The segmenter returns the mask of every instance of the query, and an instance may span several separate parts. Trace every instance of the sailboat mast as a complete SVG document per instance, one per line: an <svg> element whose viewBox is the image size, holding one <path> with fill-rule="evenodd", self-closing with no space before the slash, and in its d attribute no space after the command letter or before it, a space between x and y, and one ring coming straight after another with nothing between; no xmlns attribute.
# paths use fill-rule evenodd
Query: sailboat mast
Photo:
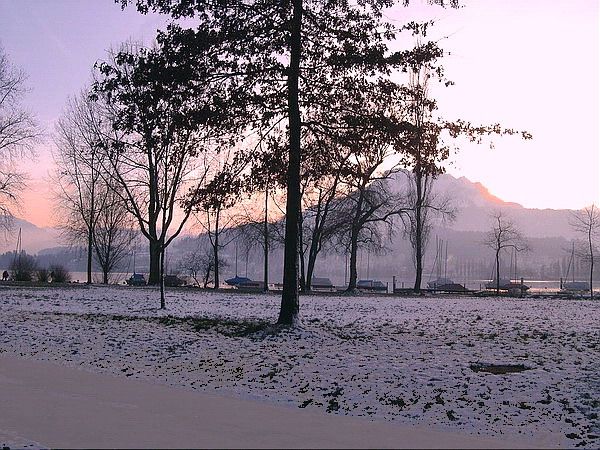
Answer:
<svg viewBox="0 0 600 450"><path fill-rule="evenodd" d="M15 263L16 262L18 258L20 261L22 249L22 231L21 226L19 229L14 259Z"/></svg>
<svg viewBox="0 0 600 450"><path fill-rule="evenodd" d="M514 260L515 258L515 268L514 266L515 272L515 280L518 280L517 271L517 253L516 248L514 251L515 255Z"/></svg>
<svg viewBox="0 0 600 450"><path fill-rule="evenodd" d="M572 243L572 256L571 256L573 264L572 279L574 283L575 281L575 267L574 250L574 240Z"/></svg>
<svg viewBox="0 0 600 450"><path fill-rule="evenodd" d="M236 236L235 249L235 275L237 279L238 273L238 247L237 238Z"/></svg>
<svg viewBox="0 0 600 450"><path fill-rule="evenodd" d="M448 241L446 241L445 244L445 255L444 272L444 277L446 280L447 276L447 268L448 250Z"/></svg>

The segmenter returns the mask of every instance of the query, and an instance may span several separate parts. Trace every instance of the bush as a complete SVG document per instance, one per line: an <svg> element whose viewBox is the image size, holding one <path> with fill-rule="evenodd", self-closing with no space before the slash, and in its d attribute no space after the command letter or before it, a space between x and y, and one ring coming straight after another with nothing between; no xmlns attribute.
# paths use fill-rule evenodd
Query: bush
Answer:
<svg viewBox="0 0 600 450"><path fill-rule="evenodd" d="M50 275L52 279L52 282L63 283L71 281L71 275L69 271L63 266L58 264L50 266Z"/></svg>
<svg viewBox="0 0 600 450"><path fill-rule="evenodd" d="M42 268L41 268L37 270L37 281L43 283L45 283L49 281L49 273L48 269Z"/></svg>
<svg viewBox="0 0 600 450"><path fill-rule="evenodd" d="M11 271L13 280L18 281L32 281L37 268L36 259L32 256L24 252L15 257L11 263L9 268Z"/></svg>

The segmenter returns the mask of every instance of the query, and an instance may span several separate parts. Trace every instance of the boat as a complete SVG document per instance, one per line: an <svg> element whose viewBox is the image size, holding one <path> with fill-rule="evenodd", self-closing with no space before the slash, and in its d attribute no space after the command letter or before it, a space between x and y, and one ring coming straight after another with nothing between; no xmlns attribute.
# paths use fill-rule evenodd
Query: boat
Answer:
<svg viewBox="0 0 600 450"><path fill-rule="evenodd" d="M370 279L368 280L359 280L356 287L360 290L371 291L387 291L387 285L382 282L383 281Z"/></svg>
<svg viewBox="0 0 600 450"><path fill-rule="evenodd" d="M335 287L329 278L321 277L313 277L311 280L311 289L313 290L317 290L334 291Z"/></svg>
<svg viewBox="0 0 600 450"><path fill-rule="evenodd" d="M507 291L512 294L521 294L526 291L530 289L530 287L522 282L523 278L521 281L518 281L517 272L517 253L516 248L511 255L510 267L509 269L511 276L514 275L514 280L507 278L500 278L500 282L498 284L496 278L494 278L490 281L485 284L485 288L488 290L493 290L498 289L502 291ZM496 269L495 265L493 269ZM514 265L513 262L513 257L514 259Z"/></svg>
<svg viewBox="0 0 600 450"><path fill-rule="evenodd" d="M469 290L463 285L456 283L447 283L438 286L434 288L435 290L447 292L469 292Z"/></svg>
<svg viewBox="0 0 600 450"><path fill-rule="evenodd" d="M427 284L429 289L441 289L442 286L450 285L455 284L453 280L445 277L440 277L435 280L431 281L430 280Z"/></svg>
<svg viewBox="0 0 600 450"><path fill-rule="evenodd" d="M589 286L588 282L582 281L570 281L568 282L563 282L562 286L562 290L565 291L569 291L573 292L580 291L587 291L589 290Z"/></svg>
<svg viewBox="0 0 600 450"><path fill-rule="evenodd" d="M225 281L228 285L236 287L243 283L249 282L253 281L252 280L246 277L244 277L236 275L235 277L227 279Z"/></svg>
<svg viewBox="0 0 600 450"><path fill-rule="evenodd" d="M126 284L130 286L145 286L146 282L145 278L143 274L133 273L131 277L127 280L126 279Z"/></svg>
<svg viewBox="0 0 600 450"><path fill-rule="evenodd" d="M503 291L526 291L530 289L529 286L517 281L513 281L509 279L501 278L499 285L499 289ZM497 287L497 283L495 279L485 284L485 288L489 290L495 290Z"/></svg>
<svg viewBox="0 0 600 450"><path fill-rule="evenodd" d="M186 282L184 279L180 278L176 275L171 274L169 275L164 275L164 285L168 287L178 287L186 284Z"/></svg>
<svg viewBox="0 0 600 450"><path fill-rule="evenodd" d="M585 291L589 290L589 283L585 281L575 281L575 261L574 242L572 242L572 249L570 258L565 279L568 279L570 272L573 280L563 282L561 277L561 291L570 292L578 292ZM573 269L571 273L571 268Z"/></svg>
<svg viewBox="0 0 600 450"><path fill-rule="evenodd" d="M448 244L448 242L445 242L445 253L444 250L444 241L436 236L436 255L434 263L434 267L437 273L437 278L427 283L428 289L450 292L467 292L468 290L465 286L454 282L455 281L447 277ZM442 276L441 257L444 253L444 276Z"/></svg>

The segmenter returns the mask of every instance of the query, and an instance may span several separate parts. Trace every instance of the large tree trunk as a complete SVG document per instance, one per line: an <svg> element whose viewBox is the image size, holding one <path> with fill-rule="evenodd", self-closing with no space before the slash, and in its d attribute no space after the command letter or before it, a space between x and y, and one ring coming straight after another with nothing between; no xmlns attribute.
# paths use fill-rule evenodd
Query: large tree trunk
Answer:
<svg viewBox="0 0 600 450"><path fill-rule="evenodd" d="M305 258L304 244L303 237L304 239L303 230L303 218L302 213L300 210L299 228L298 232L299 238L299 243L298 250L299 254L300 274L299 280L300 288L300 292L307 292L307 283L305 275L305 267L306 269Z"/></svg>
<svg viewBox="0 0 600 450"><path fill-rule="evenodd" d="M422 246L423 231L422 216L422 198L423 194L422 185L422 176L420 168L418 164L415 173L417 201L415 207L415 267L416 271L415 282L413 288L414 293L418 294L421 292L422 272L422 255L423 251Z"/></svg>
<svg viewBox="0 0 600 450"><path fill-rule="evenodd" d="M149 240L149 255L150 261L149 272L148 285L158 285L160 281L160 271L161 247L160 243L156 240Z"/></svg>
<svg viewBox="0 0 600 450"><path fill-rule="evenodd" d="M281 306L278 323L285 325L292 325L298 320L299 308L298 283L298 232L300 197L301 130L301 119L299 105L299 83L301 52L302 45L301 38L302 14L303 7L302 0L292 0L293 8L293 14L291 22L290 51L290 64L288 74L288 106L290 142L287 181L286 222L285 233L283 287Z"/></svg>
<svg viewBox="0 0 600 450"><path fill-rule="evenodd" d="M215 230L215 235L213 251L214 253L214 289L218 289L220 287L219 272L219 221L220 211L216 211Z"/></svg>
<svg viewBox="0 0 600 450"><path fill-rule="evenodd" d="M165 309L166 307L165 297L164 280L164 266L165 250L163 247L160 253L160 282L159 280L160 288L160 309Z"/></svg>
<svg viewBox="0 0 600 450"><path fill-rule="evenodd" d="M269 291L268 282L269 284L269 277L268 273L269 267L269 240L268 217L268 182L265 191L264 219L263 226L264 242L263 249L264 253L263 260L264 267L263 268L263 290L265 293ZM247 271L248 251L246 254L246 274L247 276Z"/></svg>
<svg viewBox="0 0 600 450"><path fill-rule="evenodd" d="M108 277L109 271L107 269L103 269L103 284L108 284Z"/></svg>
<svg viewBox="0 0 600 450"><path fill-rule="evenodd" d="M416 213L416 223L415 250L415 266L416 272L415 281L413 289L414 293L420 293L421 289L423 267L422 266L422 237L421 210L420 206L417 206Z"/></svg>
<svg viewBox="0 0 600 450"><path fill-rule="evenodd" d="M415 266L416 272L415 281L413 289L414 293L418 294L421 292L422 274L423 270L422 263L422 244L419 236L416 240L415 256L416 262Z"/></svg>
<svg viewBox="0 0 600 450"><path fill-rule="evenodd" d="M350 269L349 282L346 291L352 291L356 290L357 284L357 262L358 240L358 230L354 227L351 232L350 253Z"/></svg>

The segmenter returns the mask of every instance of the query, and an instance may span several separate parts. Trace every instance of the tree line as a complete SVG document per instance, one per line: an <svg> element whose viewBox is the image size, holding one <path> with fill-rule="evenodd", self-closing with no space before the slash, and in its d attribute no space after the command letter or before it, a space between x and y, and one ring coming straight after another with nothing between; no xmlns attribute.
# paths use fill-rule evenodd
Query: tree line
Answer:
<svg viewBox="0 0 600 450"><path fill-rule="evenodd" d="M433 214L452 215L447 200L433 197L431 186L452 151L451 140L462 136L477 143L489 135L517 134L528 140L532 135L495 124L483 126L437 116L437 101L429 94L430 85L451 86L441 63L444 53L436 41L426 40L430 23L397 24L385 18L394 1L370 0L364 2L292 0L276 3L253 0L232 0L225 2L151 0L119 1L125 9L131 4L142 13L153 11L172 16L168 29L157 32L156 43L150 47L130 42L109 53L108 59L95 63L91 84L69 102L55 132L56 189L65 236L87 244L89 274L94 257L106 275L126 253L134 233L146 238L150 256L149 283L161 285L161 307L165 307L163 280L166 249L193 218L199 219L210 238L215 283L218 287L222 231L228 226L226 211L264 199L263 220L251 219L245 228L262 238L266 264L274 230L268 211L273 195L282 195L283 291L278 323L288 325L298 320L300 290L309 290L317 256L328 244L350 254L350 291L357 287L356 257L359 246L377 249L399 221L411 244L417 274L413 290L420 292L423 255ZM401 173L410 180L407 192L392 192L388 179ZM457 1L433 1L439 7L458 7Z"/></svg>

